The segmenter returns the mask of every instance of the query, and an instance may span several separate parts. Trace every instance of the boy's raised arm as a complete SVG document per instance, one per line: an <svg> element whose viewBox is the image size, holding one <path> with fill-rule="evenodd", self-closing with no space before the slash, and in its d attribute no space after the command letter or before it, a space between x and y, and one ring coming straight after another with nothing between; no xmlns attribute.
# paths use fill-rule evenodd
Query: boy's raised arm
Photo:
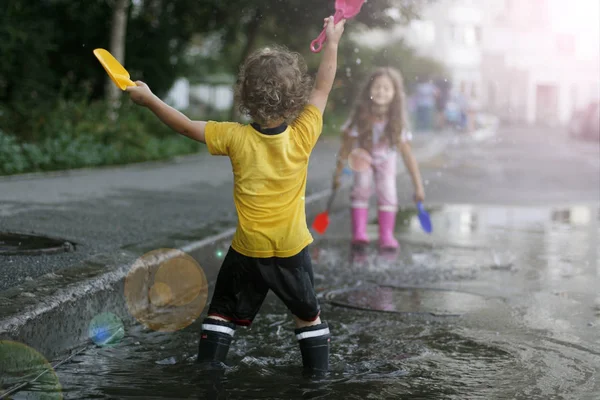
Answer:
<svg viewBox="0 0 600 400"><path fill-rule="evenodd" d="M334 24L334 18L330 17L325 20L325 24L327 35L327 41L316 78L314 87L309 102L315 106L323 113L327 103L328 97L333 85L337 70L337 61L338 45L344 30L345 20L341 20L338 24Z"/></svg>
<svg viewBox="0 0 600 400"><path fill-rule="evenodd" d="M205 143L205 133L206 121L192 121L182 113L166 104L151 92L148 86L141 81L137 81L135 87L128 87L127 91L130 95L132 100L138 104L146 107L152 111L160 120L170 128L175 131L194 140Z"/></svg>

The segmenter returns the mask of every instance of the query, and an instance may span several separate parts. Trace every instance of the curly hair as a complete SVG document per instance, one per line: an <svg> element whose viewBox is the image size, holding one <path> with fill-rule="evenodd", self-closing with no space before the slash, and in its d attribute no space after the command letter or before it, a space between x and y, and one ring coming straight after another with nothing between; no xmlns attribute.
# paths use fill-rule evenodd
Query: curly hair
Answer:
<svg viewBox="0 0 600 400"><path fill-rule="evenodd" d="M368 78L358 98L348 125L346 130L349 132L352 128L356 128L359 134L359 142L362 147L368 149L372 147L373 114L372 110L373 102L371 99L371 88L375 80L381 76L386 76L390 78L393 83L395 91L394 97L390 105L387 117L388 121L386 133L392 145L398 146L401 141L401 136L404 129L408 129L408 121L403 80L401 73L397 69L386 67L382 67L375 70Z"/></svg>
<svg viewBox="0 0 600 400"><path fill-rule="evenodd" d="M258 50L251 54L240 68L235 94L241 112L249 116L260 125L266 125L282 119L288 123L292 121L297 117L307 104L312 87L312 80L308 74L306 63L300 54L288 50L282 47L272 47Z"/></svg>

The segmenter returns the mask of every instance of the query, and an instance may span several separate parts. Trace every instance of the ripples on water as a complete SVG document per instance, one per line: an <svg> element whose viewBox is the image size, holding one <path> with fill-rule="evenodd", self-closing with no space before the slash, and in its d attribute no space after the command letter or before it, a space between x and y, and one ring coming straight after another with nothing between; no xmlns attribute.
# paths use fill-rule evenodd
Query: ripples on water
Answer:
<svg viewBox="0 0 600 400"><path fill-rule="evenodd" d="M565 227L564 222L552 220L548 225L534 223L516 226L506 221L484 229L473 227L474 223L482 224L482 215L442 229L444 219L451 220L452 215L440 213L434 223L446 236L440 241L420 241L414 231L404 236L402 253L385 258L372 249L358 255L351 252L343 233L336 237L335 229L328 240L313 247L317 288L321 295L330 290L384 283L388 285L429 285L475 292L490 298L501 298L503 302L483 302L460 317L437 317L425 314L377 313L340 307L324 302L323 313L332 330L331 375L320 382L301 379L301 361L290 318L278 300L270 294L251 330L239 329L228 357L228 366L211 371L194 364L198 323L181 332L167 333L150 332L139 326L128 327L126 336L119 345L109 348L91 348L58 371L65 399L181 399L185 398L272 399L600 399L600 343L596 330L600 324L593 308L599 278L589 264L589 229ZM21 393L22 398L39 395L35 390Z"/></svg>

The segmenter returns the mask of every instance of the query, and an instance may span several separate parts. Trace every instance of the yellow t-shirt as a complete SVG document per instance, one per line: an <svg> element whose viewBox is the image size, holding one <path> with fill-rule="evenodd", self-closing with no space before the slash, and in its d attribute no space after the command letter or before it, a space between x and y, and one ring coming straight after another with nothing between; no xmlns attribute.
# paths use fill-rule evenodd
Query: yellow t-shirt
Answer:
<svg viewBox="0 0 600 400"><path fill-rule="evenodd" d="M238 224L232 243L232 248L243 255L260 258L277 257L290 257L296 255L313 240L306 223L305 206L305 194L309 157L322 131L323 122L321 112L314 105L308 105L301 114L284 132L274 135L269 135L258 132L252 126L229 122L208 122L205 131L205 139L209 152L213 155L227 155L231 160L234 178L234 200L238 216Z"/></svg>

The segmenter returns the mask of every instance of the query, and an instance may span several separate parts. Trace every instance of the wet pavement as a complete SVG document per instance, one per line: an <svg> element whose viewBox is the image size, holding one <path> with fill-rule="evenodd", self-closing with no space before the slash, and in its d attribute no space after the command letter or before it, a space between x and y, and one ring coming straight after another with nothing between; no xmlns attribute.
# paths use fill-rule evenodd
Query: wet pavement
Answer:
<svg viewBox="0 0 600 400"><path fill-rule="evenodd" d="M521 208L449 206L431 210L435 233L432 237L421 233L415 216L406 213L397 230L403 244L400 253L379 253L375 240L367 249L352 249L348 244L348 221L344 212L335 216L327 236L312 247L317 287L323 303L323 315L332 328L332 373L325 381L313 382L300 378L300 357L293 335L293 325L283 305L270 294L251 330L239 329L222 376L214 371L206 371L194 364L197 341L197 325L176 333L157 333L136 325L127 327L124 339L111 348L91 348L57 370L64 398L137 399L227 398L232 399L366 399L465 399L595 399L600 393L600 271L597 261L599 208L595 207L554 208ZM210 270L220 259L202 254L193 255ZM475 218L480 222L476 226L467 224ZM375 309L381 312L360 310L354 307Z"/></svg>
<svg viewBox="0 0 600 400"><path fill-rule="evenodd" d="M232 194L232 175L229 160L225 157L214 157L204 152L199 154L169 162L150 163L93 170L81 170L28 176L0 177L0 232L15 232L60 238L72 243L76 251L60 254L28 256L24 255L0 256L0 291L40 278L66 268L77 267L98 256L108 258L123 248L176 235L184 236L189 241L197 241L236 226L236 217ZM317 146L311 157L307 187L307 196L330 188L336 153L339 148L338 138L324 138ZM447 140L443 138L415 137L415 154L422 160L437 154L445 147ZM116 258L108 263L118 262Z"/></svg>
<svg viewBox="0 0 600 400"><path fill-rule="evenodd" d="M423 165L434 235L423 234L405 191L403 212L398 217L397 231L402 247L399 253L380 253L377 249L376 221L373 217L368 231L374 243L362 250L349 247L349 212L344 209L333 216L330 230L312 246L316 286L322 301L323 317L332 326L332 374L320 382L300 378L300 357L293 333L293 324L284 306L270 294L251 329L238 329L224 371L207 371L194 364L198 323L175 333L156 333L133 322L122 310L112 310L125 321L125 336L112 347L92 346L55 370L65 399L181 399L185 398L272 399L600 399L600 279L599 248L600 202L596 145L547 139L544 131L513 131L494 140L479 144L459 139L443 156ZM191 254L204 269L212 291L223 248L221 243ZM14 398L34 398L54 384L51 379L46 387L38 383ZM19 379L1 381L5 388ZM52 399L60 394L44 392Z"/></svg>

